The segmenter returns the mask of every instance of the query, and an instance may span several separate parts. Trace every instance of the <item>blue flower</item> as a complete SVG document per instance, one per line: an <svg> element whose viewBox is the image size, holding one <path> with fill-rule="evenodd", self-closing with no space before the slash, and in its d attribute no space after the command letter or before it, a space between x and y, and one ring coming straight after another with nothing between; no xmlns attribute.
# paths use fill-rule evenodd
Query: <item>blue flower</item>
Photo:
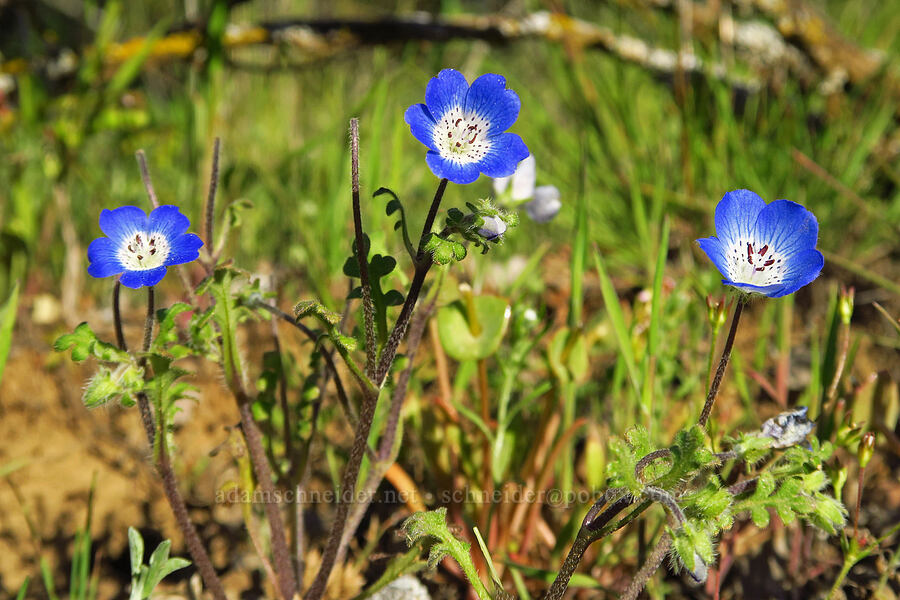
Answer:
<svg viewBox="0 0 900 600"><path fill-rule="evenodd" d="M506 89L505 77L494 74L485 74L479 77L469 86L464 76L454 69L445 69L429 81L425 95L425 104L415 104L406 110L405 119L414 137L428 147L426 161L433 173L440 178L446 178L458 184L472 183L483 173L491 177L505 177L513 174L518 163L529 155L529 151L518 135L504 132L516 121L520 108L520 100L514 91Z"/></svg>
<svg viewBox="0 0 900 600"><path fill-rule="evenodd" d="M716 236L697 240L701 248L709 257L725 278L722 282L748 292L773 297L785 296L812 282L820 273L824 265L823 255L815 249L818 235L818 224L815 216L801 205L787 200L777 200L769 204L749 190L738 190L726 193L715 209Z"/></svg>
<svg viewBox="0 0 900 600"><path fill-rule="evenodd" d="M120 275L121 284L134 289L157 284L165 275L167 267L196 260L203 242L197 235L186 232L191 222L173 205L163 205L154 209L148 217L144 211L135 206L124 206L111 210L103 209L99 219L100 229L108 236L94 239L88 247L89 273L92 277L101 278Z"/></svg>

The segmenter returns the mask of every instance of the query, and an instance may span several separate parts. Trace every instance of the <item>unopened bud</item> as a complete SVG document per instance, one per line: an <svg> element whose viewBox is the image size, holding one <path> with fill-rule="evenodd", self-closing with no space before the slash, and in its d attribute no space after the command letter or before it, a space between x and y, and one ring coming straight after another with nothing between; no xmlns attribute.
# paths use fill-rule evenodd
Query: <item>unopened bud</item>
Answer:
<svg viewBox="0 0 900 600"><path fill-rule="evenodd" d="M715 299L709 294L706 299L708 310L708 320L714 334L717 334L724 324L727 316L727 307L724 296L719 299Z"/></svg>
<svg viewBox="0 0 900 600"><path fill-rule="evenodd" d="M694 566L693 570L688 570L689 575L693 579L695 583L700 584L704 583L707 579L708 575L708 568L705 562L699 554L695 552L694 555Z"/></svg>
<svg viewBox="0 0 900 600"><path fill-rule="evenodd" d="M848 477L848 468L845 466L836 465L832 466L826 466L825 468L834 490L834 497L838 499L842 498L842 491Z"/></svg>
<svg viewBox="0 0 900 600"><path fill-rule="evenodd" d="M848 288L842 286L839 297L838 304L838 309L842 324L849 325L852 315L854 307L855 288L851 286Z"/></svg>
<svg viewBox="0 0 900 600"><path fill-rule="evenodd" d="M535 188L533 199L524 204L525 211L531 219L537 223L545 223L551 221L559 212L562 206L559 189L552 185L546 185Z"/></svg>
<svg viewBox="0 0 900 600"><path fill-rule="evenodd" d="M859 444L857 455L858 460L861 468L865 469L873 455L874 451L876 436L874 432L868 431L862 438Z"/></svg>
<svg viewBox="0 0 900 600"><path fill-rule="evenodd" d="M497 216L481 216L482 224L478 231L479 235L488 241L494 241L501 237L507 230L507 225L504 220Z"/></svg>

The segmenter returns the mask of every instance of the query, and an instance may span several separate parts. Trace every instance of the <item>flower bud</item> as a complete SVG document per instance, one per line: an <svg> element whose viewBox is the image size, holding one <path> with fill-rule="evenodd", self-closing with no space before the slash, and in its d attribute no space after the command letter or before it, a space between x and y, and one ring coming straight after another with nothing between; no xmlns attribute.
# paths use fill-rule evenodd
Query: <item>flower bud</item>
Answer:
<svg viewBox="0 0 900 600"><path fill-rule="evenodd" d="M708 308L708 320L712 329L714 334L717 334L718 332L725 323L728 310L724 295L720 300L713 299L712 295L708 295L706 300Z"/></svg>
<svg viewBox="0 0 900 600"><path fill-rule="evenodd" d="M494 241L501 237L507 230L507 225L505 221L498 216L481 216L482 224L478 231L479 235L488 241Z"/></svg>
<svg viewBox="0 0 900 600"><path fill-rule="evenodd" d="M858 446L857 457L861 468L865 469L873 456L875 444L876 436L874 432L868 431L862 438Z"/></svg>
<svg viewBox="0 0 900 600"><path fill-rule="evenodd" d="M848 477L848 467L838 465L830 466L826 465L825 469L832 484L834 491L834 497L838 499L842 498L842 491Z"/></svg>
<svg viewBox="0 0 900 600"><path fill-rule="evenodd" d="M689 575L693 579L695 583L700 584L704 583L707 579L708 575L708 568L705 562L699 554L695 552L694 555L694 566L693 570L688 570Z"/></svg>
<svg viewBox="0 0 900 600"><path fill-rule="evenodd" d="M842 285L838 301L838 310L842 324L849 325L854 308L855 288L852 286L847 288Z"/></svg>
<svg viewBox="0 0 900 600"><path fill-rule="evenodd" d="M533 199L524 204L525 211L531 219L537 223L545 223L550 221L556 217L562 206L559 189L552 185L538 186L534 191Z"/></svg>

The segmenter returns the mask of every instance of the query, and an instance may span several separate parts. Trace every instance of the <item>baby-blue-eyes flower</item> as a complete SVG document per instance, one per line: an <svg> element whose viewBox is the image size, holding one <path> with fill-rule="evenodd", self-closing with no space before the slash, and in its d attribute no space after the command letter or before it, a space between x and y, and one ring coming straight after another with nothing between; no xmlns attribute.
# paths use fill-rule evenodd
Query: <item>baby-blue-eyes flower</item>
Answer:
<svg viewBox="0 0 900 600"><path fill-rule="evenodd" d="M406 110L405 119L414 137L427 147L426 161L435 176L460 184L472 183L483 173L491 177L503 177L511 175L520 161L529 156L529 150L519 136L505 131L517 120L520 109L520 100L514 91L506 89L505 77L494 74L485 74L475 79L470 86L463 75L454 69L445 69L428 82L424 104L415 104Z"/></svg>
<svg viewBox="0 0 900 600"><path fill-rule="evenodd" d="M99 278L121 275L119 279L123 286L135 289L155 285L164 277L168 266L190 262L197 259L203 242L197 235L186 232L191 223L174 205L163 205L154 209L149 216L140 208L133 206L123 206L112 210L104 209L99 218L100 229L108 236L94 239L88 247L89 275Z"/></svg>
<svg viewBox="0 0 900 600"><path fill-rule="evenodd" d="M715 209L716 236L697 240L701 248L709 257L724 277L723 282L747 292L773 297L785 296L812 282L820 273L824 265L824 257L816 248L818 233L818 224L814 215L800 204L786 200L777 200L769 204L750 190L738 190L726 193Z"/></svg>

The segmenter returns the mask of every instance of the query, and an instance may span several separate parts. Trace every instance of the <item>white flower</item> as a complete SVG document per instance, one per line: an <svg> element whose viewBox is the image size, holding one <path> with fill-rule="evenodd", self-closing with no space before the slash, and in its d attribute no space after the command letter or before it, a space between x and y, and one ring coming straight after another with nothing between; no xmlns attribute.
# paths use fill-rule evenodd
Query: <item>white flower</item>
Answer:
<svg viewBox="0 0 900 600"><path fill-rule="evenodd" d="M507 229L507 225L505 221L498 216L482 216L482 224L478 231L478 234L489 241L495 240L504 234Z"/></svg>
<svg viewBox="0 0 900 600"><path fill-rule="evenodd" d="M390 583L385 587L371 596L371 600L432 600L427 589L418 579L411 575L403 575Z"/></svg>
<svg viewBox="0 0 900 600"><path fill-rule="evenodd" d="M525 159L521 161L513 175L506 177L494 178L493 185L496 196L505 196L514 205L524 203L524 207L529 217L537 223L546 223L553 219L561 209L560 192L555 186L549 185L535 187L536 181L536 162L532 154ZM511 186L511 191L506 192Z"/></svg>
<svg viewBox="0 0 900 600"><path fill-rule="evenodd" d="M551 221L558 213L562 206L559 189L552 185L538 186L534 191L533 199L524 204L525 211L531 219L538 223L545 223Z"/></svg>
<svg viewBox="0 0 900 600"><path fill-rule="evenodd" d="M536 162L532 154L519 162L515 172L511 176L496 178L493 179L494 190L497 195L503 194L512 183L511 199L516 202L520 202L532 198L535 191L536 173Z"/></svg>

